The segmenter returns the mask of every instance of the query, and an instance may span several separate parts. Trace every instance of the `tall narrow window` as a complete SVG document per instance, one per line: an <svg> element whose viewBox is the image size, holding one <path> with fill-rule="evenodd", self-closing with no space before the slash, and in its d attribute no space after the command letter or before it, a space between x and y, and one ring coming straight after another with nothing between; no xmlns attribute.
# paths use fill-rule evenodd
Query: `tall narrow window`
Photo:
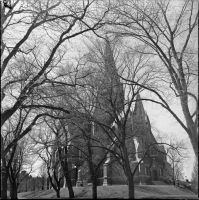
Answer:
<svg viewBox="0 0 199 200"><path fill-rule="evenodd" d="M162 176L163 176L163 169L161 167L159 170L159 175Z"/></svg>
<svg viewBox="0 0 199 200"><path fill-rule="evenodd" d="M82 149L79 149L79 158L83 158L81 157L83 156Z"/></svg>
<svg viewBox="0 0 199 200"><path fill-rule="evenodd" d="M97 131L98 133L99 129L99 128L97 124L95 122L94 125L94 133L95 135Z"/></svg>
<svg viewBox="0 0 199 200"><path fill-rule="evenodd" d="M145 166L145 175L147 175L147 168Z"/></svg>
<svg viewBox="0 0 199 200"><path fill-rule="evenodd" d="M92 133L94 136L95 132L95 124L96 123L92 122Z"/></svg>
<svg viewBox="0 0 199 200"><path fill-rule="evenodd" d="M150 171L148 167L145 167L145 175L150 176Z"/></svg>

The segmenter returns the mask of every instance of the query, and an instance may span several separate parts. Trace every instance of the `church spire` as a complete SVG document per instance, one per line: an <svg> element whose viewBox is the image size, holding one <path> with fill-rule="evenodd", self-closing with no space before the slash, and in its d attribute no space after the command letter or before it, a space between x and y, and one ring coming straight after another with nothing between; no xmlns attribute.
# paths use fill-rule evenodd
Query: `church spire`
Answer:
<svg viewBox="0 0 199 200"><path fill-rule="evenodd" d="M101 80L98 89L98 103L97 107L101 108L100 109L96 109L94 113L98 113L98 117L103 111L106 113L110 113L106 115L111 119L106 119L111 123L114 121L115 117L115 113L119 114L122 110L124 105L124 94L123 85L120 81L116 65L114 58L113 51L111 47L111 43L107 37L104 41L104 47L103 60L104 66L103 74L101 74Z"/></svg>
<svg viewBox="0 0 199 200"><path fill-rule="evenodd" d="M115 62L112 47L111 49L111 44L107 36L105 40L104 58L104 66L105 74L109 80L111 80L112 83L115 82L119 83L119 79L117 70Z"/></svg>
<svg viewBox="0 0 199 200"><path fill-rule="evenodd" d="M138 119L142 120L146 122L146 119L148 122L147 117L147 115L144 109L144 107L139 93L138 92L136 99L136 101L134 111L134 116Z"/></svg>
<svg viewBox="0 0 199 200"><path fill-rule="evenodd" d="M106 38L105 43L104 59L105 65L105 72L107 76L109 84L110 92L109 94L112 94L112 101L115 102L115 108L117 109L118 115L120 112L124 105L124 93L123 84L122 84L118 75L118 72L114 58L113 52L110 41L107 36Z"/></svg>

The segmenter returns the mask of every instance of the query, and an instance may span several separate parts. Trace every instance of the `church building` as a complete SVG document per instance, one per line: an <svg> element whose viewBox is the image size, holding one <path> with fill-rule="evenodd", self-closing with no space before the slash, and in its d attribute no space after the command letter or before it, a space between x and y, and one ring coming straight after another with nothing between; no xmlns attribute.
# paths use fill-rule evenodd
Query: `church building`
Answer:
<svg viewBox="0 0 199 200"><path fill-rule="evenodd" d="M166 152L163 145L158 144L152 132L149 118L144 108L139 91L136 94L134 109L128 113L125 129L127 133L126 145L129 152L129 158L131 165L132 171L134 170L140 160L142 160L137 169L134 178L135 184L143 185L148 184L164 184L165 176L165 168L169 166L166 157ZM99 80L97 94L97 99L93 113L93 116L98 119L99 123L92 122L88 130L93 137L100 138L106 146L113 150L118 151L116 145L112 145L113 143L103 129L99 124L105 124L104 127L109 127L114 132L118 132L118 123L115 123L118 119L122 121L124 117L123 113L125 109L125 93L122 82L120 80L115 63L112 49L108 38L105 42L103 58L104 64L103 75L99 76ZM108 153L106 158L100 167L97 181L98 185L104 185L127 184L126 177L122 167L111 153ZM81 152L82 151L72 149L76 159L70 159L70 163L72 171L71 174L73 185L80 186L82 185L83 178L83 174L88 171L86 160ZM93 159L96 164L97 165L104 155L105 151L102 149L97 148L93 150ZM80 139L76 140L71 140L69 146L73 144L80 146L83 140ZM84 175L84 180L87 184L91 181L86 179ZM69 126L68 130L72 132L73 129Z"/></svg>

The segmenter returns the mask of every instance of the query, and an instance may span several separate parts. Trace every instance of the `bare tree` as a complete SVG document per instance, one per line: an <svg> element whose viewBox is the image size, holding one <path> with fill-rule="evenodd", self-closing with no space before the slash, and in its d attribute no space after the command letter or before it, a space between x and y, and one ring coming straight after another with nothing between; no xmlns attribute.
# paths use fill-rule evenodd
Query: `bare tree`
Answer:
<svg viewBox="0 0 199 200"><path fill-rule="evenodd" d="M160 70L166 72L165 77L162 81L162 85L168 83L168 87L179 100L186 123L184 123L180 116L177 116L170 107L165 97L152 88L148 90L155 93L160 100L159 104L170 112L173 116L187 133L189 137L197 159L198 159L198 100L197 96L193 90L197 76L197 65L196 50L194 47L194 40L197 39L195 35L195 30L198 24L198 11L195 10L195 6L196 2L191 0L180 1L177 5L173 2L168 0L168 1L155 0L151 2L139 1L134 1L130 0L126 1L122 1L113 2L112 6L113 16L108 18L109 23L113 25L111 32L117 33L120 37L132 38L136 41L140 41L143 45L147 47L144 53L154 55L154 59L160 60L158 66ZM189 98L193 98L196 104L195 111L190 113Z"/></svg>
<svg viewBox="0 0 199 200"><path fill-rule="evenodd" d="M53 144L55 140L54 139L48 129L43 128L41 131L42 131L42 135L41 132L36 134L38 135L36 137L32 136L33 143L35 143L37 147L34 150L35 154L37 154L42 160L46 167L46 171L51 185L55 191L58 199L60 196L61 183L64 177L59 172L60 161L57 159L55 159L56 155L55 156L55 151L56 147L55 144Z"/></svg>
<svg viewBox="0 0 199 200"><path fill-rule="evenodd" d="M186 152L187 150L186 145L183 141L179 141L176 139L174 140L173 136L170 141L171 142L167 142L171 145L168 149L167 147L167 155L168 161L171 165L171 168L168 170L166 169L167 172L174 185L176 184L176 181L178 181L182 179L183 177L183 167L185 158L187 158ZM176 148L173 148L174 147Z"/></svg>
<svg viewBox="0 0 199 200"><path fill-rule="evenodd" d="M103 19L106 14L107 10L101 15L89 17L91 13L90 8L94 6L95 1L82 1L81 6L75 6L73 1L69 2L53 1L48 0L41 3L35 0L21 3L19 0L13 2L11 10L7 10L4 6L1 6L1 56L2 60L1 65L1 103L2 107L1 114L1 127L3 127L7 121L10 118L25 105L26 106L32 107L38 96L36 96L38 87L44 84L51 84L49 74L53 68L55 69L57 65L65 54L59 52L64 48L63 44L70 39L91 30L95 31L104 24ZM31 113L29 120L32 119L30 123L24 127L20 134L11 141L6 147L4 146L5 140L4 136L1 133L1 146L6 148L1 149L2 160L16 143L19 140L32 130L32 128L42 116L47 114L42 113L36 114ZM43 104L44 105L35 105L36 108L55 109L51 104L51 106ZM43 41L42 45L38 45L41 40L37 39L42 35L47 36ZM12 42L9 44L9 37L13 38ZM23 28L24 34L19 33ZM68 110L61 109L67 113L69 113ZM30 112L25 109L26 114ZM13 36L13 29L16 30ZM75 86L75 84L67 84L69 85ZM55 79L55 84L59 84L60 82L57 83ZM4 193L8 190L5 188ZM51 43L51 47L47 45ZM67 15L65 14L67 9ZM1 184L5 186L6 184Z"/></svg>
<svg viewBox="0 0 199 200"><path fill-rule="evenodd" d="M157 141L160 142L170 144L165 146L167 156L167 160L169 164L165 165L165 178L169 180L167 181L172 181L175 186L176 182L182 180L184 176L183 173L184 163L185 165L186 160L190 158L189 154L188 149L187 141L183 139L182 140L175 137L175 135L173 134L169 136L164 134L160 135L160 133L157 137Z"/></svg>
<svg viewBox="0 0 199 200"><path fill-rule="evenodd" d="M16 179L23 163L23 151L25 150L26 146L26 145L19 146L20 143L14 142L11 149L10 147L8 152L7 150L7 152L6 156L2 154L8 149L8 147L14 140L14 139L19 137L23 132L25 124L25 120L26 120L29 113L30 112L24 112L20 108L19 112L15 113L6 123L6 125L2 130L1 135L4 139L1 139L1 152L2 158L1 156L2 161L1 172L1 181L2 197L6 198L7 196L7 192L6 194L7 188L7 180L9 175L11 175L10 172L12 172L13 162L15 162L15 168L16 174L10 177L14 177L14 179ZM17 188L17 184L13 183L15 185L15 189ZM22 141L21 145L22 144L27 144ZM17 159L18 155L21 159Z"/></svg>
<svg viewBox="0 0 199 200"><path fill-rule="evenodd" d="M62 120L56 120L52 121L46 121L46 123L51 130L52 132L55 136L55 141L56 143L55 147L57 151L59 157L61 168L63 171L64 176L66 180L70 198L74 198L74 193L71 180L70 175L71 170L70 170L67 157L68 157L68 149L67 145L68 141L67 132L65 122L64 124Z"/></svg>
<svg viewBox="0 0 199 200"><path fill-rule="evenodd" d="M50 162L54 167L52 170L58 188L56 188L52 185L58 195L60 188L61 180L60 176L65 178L69 192L69 196L70 198L74 198L74 193L70 176L70 174L73 170L70 165L69 161L68 148L68 141L72 139L68 139L67 126L68 125L64 123L65 117L62 112L56 112L55 115L57 116L56 119L50 118L44 118L46 129L50 131L50 133L46 133L45 135L39 134L39 137L37 136L33 138L34 142L42 146L41 149L45 149L46 153L46 156L42 156L40 152L40 157L46 162L48 169L48 174L51 184L53 180L50 176ZM55 176L57 174L59 174L59 178ZM56 164L56 166L53 165ZM37 139L40 138L39 140Z"/></svg>
<svg viewBox="0 0 199 200"><path fill-rule="evenodd" d="M23 169L28 168L27 171L27 173L28 175L33 172L33 165L36 159L33 157L32 156L30 160L30 154L29 149L32 147L28 144L28 140L27 137L26 137L17 144L16 149L12 163L10 166L9 171L10 190L10 195L11 199L17 199L17 192L19 187L21 183L25 177L22 178L22 177L19 178L20 173Z"/></svg>
<svg viewBox="0 0 199 200"><path fill-rule="evenodd" d="M1 116L1 126L19 109L23 106L27 106L32 107L39 108L43 107L48 109L52 109L55 107L43 104L41 105L34 105L34 101L39 96L36 95L38 87L47 84L52 84L50 73L54 69L56 72L58 63L63 59L65 48L64 46L68 40L89 31L96 31L105 24L103 20L108 10L97 16L91 10L96 6L98 6L97 1L81 1L83 2L77 5L73 1L68 2L62 1L52 1L48 0L40 2L34 0L22 3L18 0L13 2L11 10L7 10L1 6L1 47L2 51L1 80L2 85L1 94L1 101L2 105ZM32 129L36 122L42 115L42 114L33 119L32 123L28 126L26 131L13 141L3 153L3 157L14 144ZM7 37L13 37L13 41L10 45ZM60 84L60 80L54 80L55 84ZM11 31L16 27L15 36ZM19 33L23 27L24 34ZM68 83L69 86L75 86L75 84ZM7 106L7 99L11 103ZM46 35L41 40L38 38ZM10 93L10 87L14 91ZM61 109L68 113L67 110ZM3 142L3 138L1 135L1 139ZM21 65L23 69L20 70Z"/></svg>

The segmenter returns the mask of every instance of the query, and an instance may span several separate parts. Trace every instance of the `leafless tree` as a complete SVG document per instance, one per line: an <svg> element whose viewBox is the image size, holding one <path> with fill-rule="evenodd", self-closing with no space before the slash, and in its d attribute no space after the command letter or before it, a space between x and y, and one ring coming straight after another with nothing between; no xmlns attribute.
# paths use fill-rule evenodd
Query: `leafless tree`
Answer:
<svg viewBox="0 0 199 200"><path fill-rule="evenodd" d="M3 138L1 141L1 159L2 163L1 168L1 176L2 196L8 197L7 196L6 192L3 191L7 191L7 181L8 177L13 171L12 169L14 165L16 170L15 176L10 176L15 178L16 179L17 178L20 170L21 170L22 164L24 164L23 153L24 152L26 147L26 143L22 142L13 142L15 140L14 139L19 137L23 132L26 120L29 112L25 112L25 114L20 108L19 112L17 112L6 122L6 126L2 129L1 135ZM13 143L12 147L13 148L8 148L8 147L12 141ZM6 151L7 151L6 156L2 154ZM15 189L17 188L17 184L13 183L15 185ZM24 144L24 145L20 146L19 144ZM14 162L15 162L15 166L13 163ZM19 159L17 158L19 155Z"/></svg>
<svg viewBox="0 0 199 200"><path fill-rule="evenodd" d="M188 0L177 2L156 0L148 2L144 1L137 1L129 0L125 1L121 0L112 2L112 16L108 18L109 23L113 25L110 31L119 34L117 35L129 39L133 39L134 42L138 41L147 48L144 53L147 54L154 55L154 59L156 59L158 63L158 68L161 71L167 72L161 83L163 84L167 84L169 90L179 100L186 123L171 109L167 100L163 95L152 88L147 88L152 92L156 94L160 101L156 102L172 114L172 115L187 133L189 137L197 159L198 159L198 99L195 91L198 68L197 70L197 50L195 47L194 43L197 38L196 28L198 24L198 12L196 8L196 1ZM192 114L190 110L189 99L192 98L195 103L195 110Z"/></svg>
<svg viewBox="0 0 199 200"><path fill-rule="evenodd" d="M43 126L43 128L39 131L37 131L36 135L32 136L31 137L33 142L36 146L36 148L34 150L35 154L37 154L41 159L45 165L46 167L46 171L51 185L55 191L58 199L60 196L61 183L63 180L64 176L59 173L59 171L60 161L57 159L55 159L55 153L54 149L56 149L55 142L56 141L51 133L48 129Z"/></svg>
<svg viewBox="0 0 199 200"><path fill-rule="evenodd" d="M11 166L10 164L9 172L10 190L10 195L11 199L17 199L17 192L19 187L21 183L25 177L20 177L20 173L23 169L28 168L27 171L28 172L27 175L28 175L33 172L33 165L36 159L33 156L30 160L30 155L29 148L31 148L29 144L28 145L28 140L29 139L25 138L19 142L16 146L16 149L14 153L14 157Z"/></svg>
<svg viewBox="0 0 199 200"><path fill-rule="evenodd" d="M45 121L47 125L50 129L55 137L55 147L58 154L59 159L61 168L65 177L69 193L69 197L72 198L74 198L74 193L70 176L70 172L71 172L68 161L68 142L69 138L68 140L67 128L66 124L64 123L64 119L59 119L61 120L47 120Z"/></svg>
<svg viewBox="0 0 199 200"><path fill-rule="evenodd" d="M170 145L167 149L167 155L168 161L171 165L171 168L168 170L166 170L168 174L168 175L173 182L174 186L177 180L178 181L182 179L183 177L183 169L185 158L189 157L188 156L187 153L187 149L186 144L182 141L180 141L173 137L171 137L169 142L168 142L171 146ZM173 148L174 147L176 148Z"/></svg>
<svg viewBox="0 0 199 200"><path fill-rule="evenodd" d="M66 49L64 45L71 39L90 31L94 32L104 25L104 21L103 20L108 10L106 10L100 14L99 12L96 16L92 9L98 6L97 1L82 1L78 3L73 1L52 1L48 0L40 2L35 0L21 3L19 0L15 0L12 5L12 9L8 10L3 6L1 6L1 56L2 60L1 67L1 101L2 105L1 116L1 128L9 118L18 110L24 106L32 107L34 104L34 100L38 99L37 91L39 87L45 84L50 84L60 85L60 77L52 77L52 71L56 72L58 65L64 57ZM13 141L3 153L2 155L5 156L9 149L20 139L26 134L31 131L36 122L42 115L40 112L40 116L37 115L29 125L26 131ZM43 104L41 105L35 105L35 108L40 108L53 109L53 106ZM68 82L68 86L75 86L75 83ZM12 37L12 42L10 43L9 37ZM67 113L68 113L68 110L61 109ZM21 30L25 30L23 34L21 34ZM9 107L7 103L9 99ZM3 142L3 137L0 138ZM51 82L53 78L54 83ZM15 30L13 35L13 29Z"/></svg>

